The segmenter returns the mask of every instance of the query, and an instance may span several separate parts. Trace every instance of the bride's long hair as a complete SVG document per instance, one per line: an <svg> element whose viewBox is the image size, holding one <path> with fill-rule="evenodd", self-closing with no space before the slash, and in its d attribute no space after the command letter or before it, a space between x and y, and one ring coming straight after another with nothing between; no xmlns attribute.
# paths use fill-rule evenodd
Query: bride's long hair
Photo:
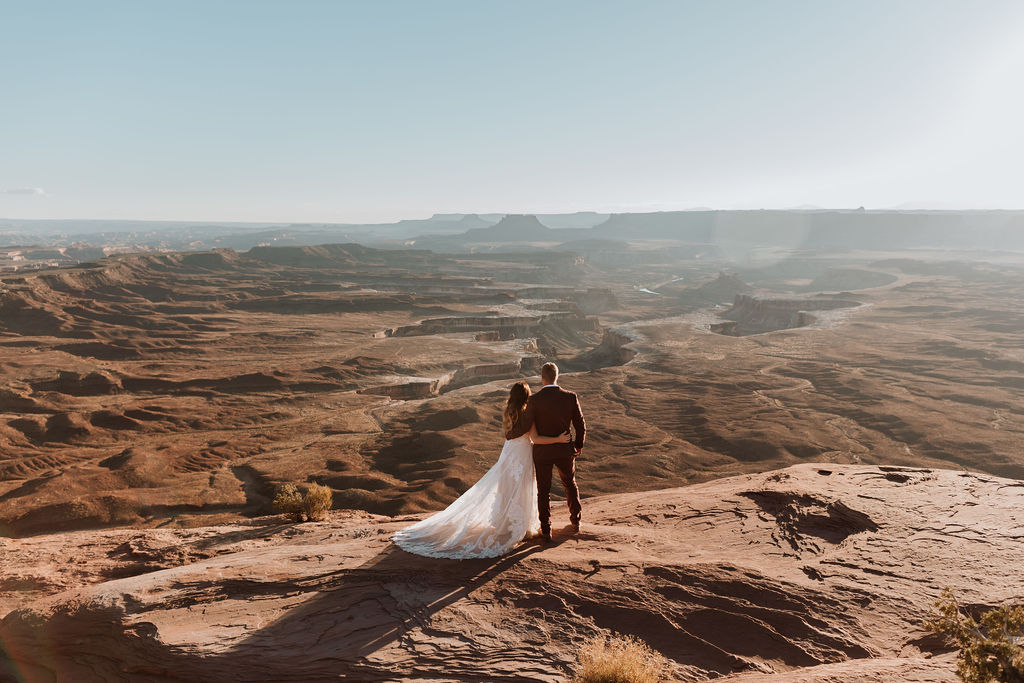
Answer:
<svg viewBox="0 0 1024 683"><path fill-rule="evenodd" d="M519 382L512 385L503 415L502 422L503 429L506 433L513 427L525 409L526 405L531 393L527 382Z"/></svg>

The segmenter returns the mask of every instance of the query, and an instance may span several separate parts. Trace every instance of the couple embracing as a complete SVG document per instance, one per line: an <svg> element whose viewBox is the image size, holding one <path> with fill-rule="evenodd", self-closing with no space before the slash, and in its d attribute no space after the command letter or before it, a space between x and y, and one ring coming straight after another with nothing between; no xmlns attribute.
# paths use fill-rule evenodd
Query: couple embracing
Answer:
<svg viewBox="0 0 1024 683"><path fill-rule="evenodd" d="M558 370L554 363L546 363L540 372L544 387L533 395L525 381L512 386L503 416L503 428L506 440L497 463L467 491L444 510L395 534L392 540L406 551L431 557L466 559L495 557L508 553L523 539L538 535L542 541L550 541L550 493L553 471L557 469L566 494L573 531L579 531L581 507L575 476L575 460L580 454L585 438L585 424L576 394L561 389L557 384Z"/></svg>

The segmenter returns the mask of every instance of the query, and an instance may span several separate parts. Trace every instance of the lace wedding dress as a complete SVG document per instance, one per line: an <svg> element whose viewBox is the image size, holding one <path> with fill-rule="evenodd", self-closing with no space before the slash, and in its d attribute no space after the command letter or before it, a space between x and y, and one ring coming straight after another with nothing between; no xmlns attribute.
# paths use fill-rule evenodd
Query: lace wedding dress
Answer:
<svg viewBox="0 0 1024 683"><path fill-rule="evenodd" d="M443 511L397 532L391 539L401 548L409 552L430 557L458 559L490 558L506 554L528 535L539 533L537 488L532 457L532 443L528 435L506 441L497 462L481 479Z"/></svg>

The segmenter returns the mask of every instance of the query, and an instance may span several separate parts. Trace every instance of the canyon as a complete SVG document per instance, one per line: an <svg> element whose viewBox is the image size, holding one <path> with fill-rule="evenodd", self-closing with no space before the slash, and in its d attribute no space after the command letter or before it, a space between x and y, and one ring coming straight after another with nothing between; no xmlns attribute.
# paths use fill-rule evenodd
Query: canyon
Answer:
<svg viewBox="0 0 1024 683"><path fill-rule="evenodd" d="M951 680L952 654L917 631L931 601L949 584L978 606L1011 601L1020 589L1006 569L1019 546L1018 481L1024 478L1024 313L1024 259L945 250L788 250L752 244L744 257L722 258L734 245L638 239L484 243L476 252L374 247L351 243L110 254L98 260L0 273L0 628L9 679L48 680L92 667L122 681L200 679L230 670L256 681L261 667L306 681L344 672L358 679L430 678L442 647L455 649L459 676L558 681L582 637L620 625L650 641L680 679L849 680ZM559 363L562 385L580 395L589 435L577 471L587 513L583 533L542 550L529 544L504 564L435 566L388 549L389 532L449 504L488 470L501 450L500 413L512 381L531 382L547 359ZM310 665L271 651L269 642L289 642L315 660L290 624L367 607L352 596L382 584L390 595L338 636L342 651ZM326 523L296 525L274 515L271 501L279 485L329 486L335 507ZM481 634L459 640L483 606L497 604L503 616ZM797 596L777 613L752 612L751 603L782 593ZM109 658L78 650L79 634L93 629ZM512 654L497 656L495 642L521 642ZM407 567L418 568L423 585L404 582ZM566 626L563 632L540 627L547 616ZM993 543L976 570L966 561ZM614 610L601 608L597 595L613 596ZM500 240L506 228L472 235ZM919 539L899 550L893 538ZM743 639L722 640L734 626Z"/></svg>

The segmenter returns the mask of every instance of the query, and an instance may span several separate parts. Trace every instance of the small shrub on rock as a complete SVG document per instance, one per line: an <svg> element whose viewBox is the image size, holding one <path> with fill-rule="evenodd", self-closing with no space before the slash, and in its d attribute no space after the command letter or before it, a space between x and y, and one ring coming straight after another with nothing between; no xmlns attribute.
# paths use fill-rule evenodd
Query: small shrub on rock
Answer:
<svg viewBox="0 0 1024 683"><path fill-rule="evenodd" d="M313 482L308 489L302 502L307 521L320 521L326 518L327 511L331 509L333 496L330 488Z"/></svg>
<svg viewBox="0 0 1024 683"><path fill-rule="evenodd" d="M570 683L657 683L665 679L666 663L662 657L641 641L631 636L619 636L609 637L601 635L585 642L580 648L577 654L577 664Z"/></svg>
<svg viewBox="0 0 1024 683"><path fill-rule="evenodd" d="M933 632L945 636L960 648L957 670L958 677L967 683L987 683L994 680L1003 683L1024 683L1024 607L1001 606L984 612L978 619L964 613L950 588L943 590L942 598L935 603L932 618L926 625Z"/></svg>
<svg viewBox="0 0 1024 683"><path fill-rule="evenodd" d="M302 516L304 511L303 498L295 485L290 483L278 486L273 503L273 509L280 514L286 514L290 516L296 521L302 521Z"/></svg>

